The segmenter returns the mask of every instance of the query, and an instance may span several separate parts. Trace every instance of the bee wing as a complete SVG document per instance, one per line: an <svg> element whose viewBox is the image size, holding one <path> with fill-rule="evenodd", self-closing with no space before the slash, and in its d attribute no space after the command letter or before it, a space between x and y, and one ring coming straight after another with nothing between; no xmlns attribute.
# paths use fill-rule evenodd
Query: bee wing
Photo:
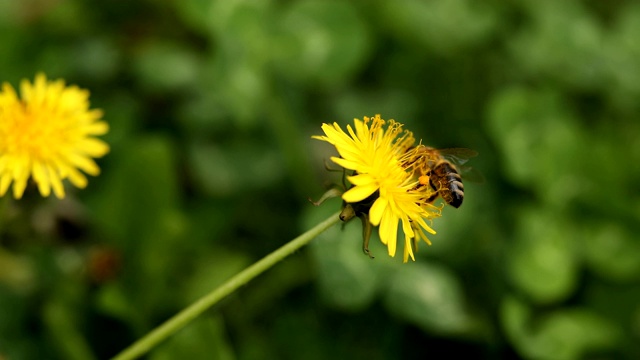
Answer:
<svg viewBox="0 0 640 360"><path fill-rule="evenodd" d="M474 183L483 183L485 182L485 178L481 172L477 169L469 166L458 166L458 169L462 177L465 181L468 181Z"/></svg>
<svg viewBox="0 0 640 360"><path fill-rule="evenodd" d="M474 150L466 148L446 148L444 149L439 149L437 150L442 157L451 162L455 165L462 165L467 162L470 158L478 156L478 152Z"/></svg>

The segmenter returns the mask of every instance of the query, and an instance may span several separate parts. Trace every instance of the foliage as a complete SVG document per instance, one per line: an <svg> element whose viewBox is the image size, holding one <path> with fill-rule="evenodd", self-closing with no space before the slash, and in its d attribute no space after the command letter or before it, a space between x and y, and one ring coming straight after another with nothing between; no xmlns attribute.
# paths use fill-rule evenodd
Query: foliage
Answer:
<svg viewBox="0 0 640 360"><path fill-rule="evenodd" d="M401 0L392 2L195 0L191 1L0 1L0 79L15 85L39 71L91 90L92 107L103 109L112 130L105 138L112 152L98 162L103 172L83 190L69 188L66 200L42 199L32 187L21 201L0 198L0 359L106 359L209 290L338 209L339 200L314 207L306 199L318 198L328 184L340 182L340 173L325 172L324 161L332 155L330 147L310 139L325 121L345 123L378 113L402 122L429 146L474 148L481 154L470 163L484 174L484 184L465 182L465 202L459 210L447 206L433 225L432 247L421 244L415 264L389 257L377 238L370 244L375 260L363 255L359 222L332 228L306 248L236 293L150 353L149 359L229 359L422 358L426 356L572 359L589 357L640 358L640 240L633 234L640 229L640 105L640 5L630 1L541 1Z"/></svg>

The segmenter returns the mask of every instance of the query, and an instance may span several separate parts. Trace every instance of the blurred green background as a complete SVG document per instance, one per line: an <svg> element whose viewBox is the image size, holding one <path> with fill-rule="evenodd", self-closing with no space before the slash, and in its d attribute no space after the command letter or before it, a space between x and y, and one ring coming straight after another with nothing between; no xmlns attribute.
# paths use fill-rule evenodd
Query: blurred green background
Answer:
<svg viewBox="0 0 640 360"><path fill-rule="evenodd" d="M150 359L367 359L478 358L589 359L640 358L640 138L640 3L622 0L557 1L553 0L474 1L470 0L322 1L162 0L158 1L0 0L0 80L17 86L21 78L32 79L38 71L91 90L92 107L103 109L112 131L105 137L113 151L98 162L104 172L81 191L74 190L62 201L41 198L32 188L23 200L0 199L0 359L103 359L111 356L218 284L338 210L339 199L314 208L306 199L319 197L341 174L325 172L323 163L334 152L328 144L309 139L324 122L352 123L352 119L377 114L405 123L426 144L438 147L469 147L481 153L469 163L484 174L484 184L465 183L465 204L459 209L446 207L434 224L433 246L421 245L416 263L402 264L401 255L390 259L376 237L372 242L373 261L362 253L360 222L337 226L218 305L146 356Z"/></svg>

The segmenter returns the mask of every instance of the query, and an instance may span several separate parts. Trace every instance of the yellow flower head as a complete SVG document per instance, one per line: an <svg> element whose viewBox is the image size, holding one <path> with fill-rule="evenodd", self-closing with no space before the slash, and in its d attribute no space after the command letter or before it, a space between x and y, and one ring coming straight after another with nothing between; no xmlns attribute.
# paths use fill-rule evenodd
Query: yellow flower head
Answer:
<svg viewBox="0 0 640 360"><path fill-rule="evenodd" d="M314 136L313 138L328 142L336 147L340 157L332 157L331 160L345 169L354 171L354 175L346 177L353 186L342 195L344 202L354 204L378 194L368 213L371 225L379 227L380 240L388 247L389 256L396 256L398 226L400 222L405 236L404 262L410 257L414 260L413 245L417 239L423 239L429 244L424 232L435 234L434 230L427 225L426 221L440 215L440 209L425 201L431 197L433 190L428 186L421 186L413 170L404 165L415 142L412 132L402 130L402 124L393 120L385 121L378 115L372 118L364 117L364 121L354 119L355 130L348 124L346 134L337 123L321 125L326 136Z"/></svg>
<svg viewBox="0 0 640 360"><path fill-rule="evenodd" d="M52 188L56 197L63 198L65 194L62 180L67 179L76 187L83 188L87 185L87 178L79 170L95 177L101 171L92 158L101 157L109 151L108 144L92 136L102 135L108 132L108 124L101 120L103 111L89 108L89 92L74 86L66 87L63 80L47 81L45 74L38 74L33 84L24 79L20 85L21 99L11 85L4 83L0 92L0 196L4 196L13 181L13 196L18 199L22 197L29 177L32 176L42 196L49 196Z"/></svg>

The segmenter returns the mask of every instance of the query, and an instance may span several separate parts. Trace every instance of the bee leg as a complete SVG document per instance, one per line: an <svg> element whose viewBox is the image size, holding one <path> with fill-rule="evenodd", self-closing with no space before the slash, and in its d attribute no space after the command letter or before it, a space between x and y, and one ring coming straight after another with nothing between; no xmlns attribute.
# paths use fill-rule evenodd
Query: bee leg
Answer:
<svg viewBox="0 0 640 360"><path fill-rule="evenodd" d="M360 214L362 215L358 217L361 219L363 227L363 250L365 254L369 256L369 258L374 259L374 257L371 253L369 249L369 242L372 231L372 226L368 219L368 218L367 214Z"/></svg>

